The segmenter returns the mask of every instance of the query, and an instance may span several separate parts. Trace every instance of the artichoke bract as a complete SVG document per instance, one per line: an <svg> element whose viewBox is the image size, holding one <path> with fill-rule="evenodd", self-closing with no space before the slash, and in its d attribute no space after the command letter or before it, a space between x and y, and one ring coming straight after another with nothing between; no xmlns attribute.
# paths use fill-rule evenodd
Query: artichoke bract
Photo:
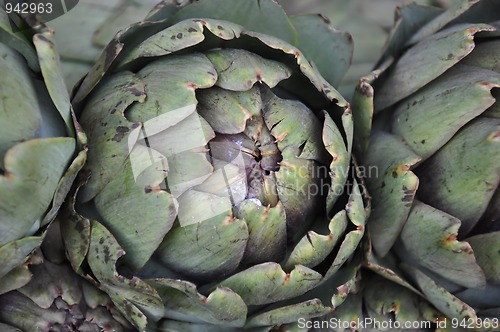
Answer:
<svg viewBox="0 0 500 332"><path fill-rule="evenodd" d="M264 330L329 313L346 298L362 260L356 249L362 237L369 208L352 159L353 124L349 105L334 88L348 67L352 50L350 35L332 29L319 15L288 17L275 1L211 0L179 5L163 2L151 12L147 19L119 32L75 91L73 102L82 125L89 138L89 154L80 185L72 196L71 214L63 224L63 235L72 267L104 290L137 328L223 330L260 327Z"/></svg>
<svg viewBox="0 0 500 332"><path fill-rule="evenodd" d="M29 281L30 274L27 268L30 253L40 246L46 226L53 220L85 159L85 152L77 153L84 147L76 140L77 134L71 113L70 99L60 73L57 54L54 49L53 32L29 18L29 22L9 16L4 11L0 10L0 108L0 294L21 286ZM14 24L18 24L16 32L13 31Z"/></svg>
<svg viewBox="0 0 500 332"><path fill-rule="evenodd" d="M500 80L500 69L498 65L500 8L499 1L458 1L446 11L431 7L422 7L414 4L401 8L398 19L385 55L373 76L365 79L358 89L353 113L359 119L358 136L364 138L356 145L359 150L367 150L363 164L379 167L379 175L367 178L367 186L373 197L373 209L368 229L374 251L368 251L367 267L426 299L446 317L476 321L476 317L500 317L500 188L500 119L498 95ZM408 296L396 314L404 312L404 306L412 306L412 296ZM373 130L367 147L372 115ZM379 300L377 309L384 304Z"/></svg>
<svg viewBox="0 0 500 332"><path fill-rule="evenodd" d="M33 276L29 283L15 290L0 295L0 327L2 331L125 331L134 331L133 327L113 305L109 297L74 271L65 256L58 218L49 227L40 249L36 250L31 257L29 269Z"/></svg>

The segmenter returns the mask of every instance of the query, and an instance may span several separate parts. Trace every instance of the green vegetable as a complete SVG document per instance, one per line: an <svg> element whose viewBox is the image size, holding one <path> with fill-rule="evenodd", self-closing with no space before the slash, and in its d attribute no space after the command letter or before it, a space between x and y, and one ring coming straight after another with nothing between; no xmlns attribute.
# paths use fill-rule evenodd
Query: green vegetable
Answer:
<svg viewBox="0 0 500 332"><path fill-rule="evenodd" d="M22 287L0 295L0 327L2 331L116 331L125 332L134 330L128 321L117 310L113 305L109 297L89 282L73 271L64 254L58 219L51 224L41 248L34 252L30 259L29 270L32 275L30 282Z"/></svg>
<svg viewBox="0 0 500 332"><path fill-rule="evenodd" d="M15 20L13 15L11 21L4 11L0 9L0 194L0 294L10 291L26 284L30 279L30 274L25 263L29 261L30 254L38 248L43 240L45 228L55 217L78 171L85 161L85 152L77 154L82 148L77 141L77 134L72 117L70 99L60 73L58 56L54 49L53 32L39 24L30 21L31 25L20 19Z"/></svg>
<svg viewBox="0 0 500 332"><path fill-rule="evenodd" d="M298 317L309 318L323 316L338 307L348 295L361 263L360 251L356 251L362 237L369 208L352 159L353 125L349 105L335 89L348 67L352 52L351 37L328 26L320 16L312 15L288 17L275 1L221 0L203 0L177 6L166 2L155 8L145 20L118 33L76 90L72 101L81 123L89 138L89 153L82 180L69 205L72 215L63 222L63 235L69 258L75 270L96 282L110 297L118 309L139 329L172 329L239 330L243 328L256 328L267 331L276 326L296 326Z"/></svg>
<svg viewBox="0 0 500 332"><path fill-rule="evenodd" d="M374 75L365 79L358 89L353 104L354 116L357 121L357 137L364 137L357 144L358 151L366 151L363 164L378 167L378 174L373 173L367 180L369 191L373 197L373 209L368 228L373 248L368 253L367 266L378 274L410 290L396 311L395 315L414 305L416 295L425 298L446 317L458 319L500 317L500 119L498 93L500 81L498 25L500 18L500 2L486 0L481 1L457 1L447 10L411 4L401 9L384 57ZM377 302L377 296L372 296L371 303ZM370 135L371 120L373 116L373 128Z"/></svg>

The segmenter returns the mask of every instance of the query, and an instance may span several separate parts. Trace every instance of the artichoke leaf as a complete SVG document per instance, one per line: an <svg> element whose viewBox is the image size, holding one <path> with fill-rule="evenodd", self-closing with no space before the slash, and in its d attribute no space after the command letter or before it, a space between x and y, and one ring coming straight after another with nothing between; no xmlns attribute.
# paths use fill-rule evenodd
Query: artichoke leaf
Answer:
<svg viewBox="0 0 500 332"><path fill-rule="evenodd" d="M32 237L25 237L16 241L12 241L0 247L0 261L3 262L0 266L0 277L2 278L15 268L20 265L27 260L27 256L32 252L38 247L39 247L42 241L41 237L30 236Z"/></svg>
<svg viewBox="0 0 500 332"><path fill-rule="evenodd" d="M55 106L65 123L68 134L72 136L76 134L75 133L71 114L72 108L66 86L61 69L58 55L55 48L54 32L49 30L49 31L43 33L35 34L33 38L33 42L38 54L42 75L43 75L47 90Z"/></svg>
<svg viewBox="0 0 500 332"><path fill-rule="evenodd" d="M438 31L444 27L453 20L455 19L468 10L474 5L480 1L478 0L460 0L458 1L453 1L447 10L438 15L424 25L408 40L407 45L411 45L420 41L426 37L436 33Z"/></svg>
<svg viewBox="0 0 500 332"><path fill-rule="evenodd" d="M293 249L286 262L285 265L286 270L292 270L294 266L301 265L312 268L324 261L338 243L347 228L348 220L347 215L345 210L340 210L331 220L328 227L330 231L330 233L326 235L319 234L313 231L309 231L297 244Z"/></svg>
<svg viewBox="0 0 500 332"><path fill-rule="evenodd" d="M9 150L5 157L5 173L0 176L0 221L0 246L20 238L25 235L35 223L40 221L51 203L59 182L65 171L66 167L70 161L75 149L75 139L71 138L58 137L54 138L35 139L20 143ZM19 209L20 205L25 208Z"/></svg>
<svg viewBox="0 0 500 332"><path fill-rule="evenodd" d="M165 303L165 310L164 317L174 319L196 323L207 323L216 325L220 327L242 327L245 322L247 314L247 307L245 303L238 294L227 288L223 287L218 287L206 297L197 291L196 285L186 281L169 279L151 279L146 282L155 288Z"/></svg>
<svg viewBox="0 0 500 332"><path fill-rule="evenodd" d="M329 101L335 101L338 106L343 108L348 106L347 102L341 94L329 83L322 76L317 68L306 59L302 52L297 48L271 35L266 35L256 32L246 30L244 34L259 40L265 45L273 49L279 50L288 55L294 58L300 70L311 84L318 90L322 92L322 94L317 94L317 92L304 86L304 81L296 81L291 90L300 99L312 105L322 105L324 108L325 103L320 100L326 96ZM315 98L312 96L318 96Z"/></svg>
<svg viewBox="0 0 500 332"><path fill-rule="evenodd" d="M70 193L68 197L68 201L62 210L61 217L65 222L60 223L61 233L65 248L67 257L71 264L74 271L81 273L81 267L89 250L91 233L91 224L89 219L85 218L75 211L76 194L82 184L77 182L75 191Z"/></svg>
<svg viewBox="0 0 500 332"><path fill-rule="evenodd" d="M250 90L242 92L231 91L216 87L209 89L199 91L197 95L199 103L198 112L211 126L215 132L222 134L235 134L244 132L246 127L247 121L259 116L262 108L262 103L260 91L257 86L253 86Z"/></svg>
<svg viewBox="0 0 500 332"><path fill-rule="evenodd" d="M390 253L386 255L382 258L378 257L373 254L373 248L368 245L365 253L366 257L365 266L369 269L388 280L389 280L406 288L417 294L422 296L421 292L419 291L406 280L402 277L403 273L396 265L396 257Z"/></svg>
<svg viewBox="0 0 500 332"><path fill-rule="evenodd" d="M460 291L455 294L460 300L479 310L478 316L482 316L484 309L500 309L500 286L492 283L481 289L473 289L471 288ZM494 317L498 317L496 314Z"/></svg>
<svg viewBox="0 0 500 332"><path fill-rule="evenodd" d="M418 321L421 317L419 306L421 300L420 296L399 285L394 285L391 281L376 275L369 278L369 285L371 286L366 288L363 295L369 316L380 321L387 321L391 318L400 323L403 327L406 322L411 322Z"/></svg>
<svg viewBox="0 0 500 332"><path fill-rule="evenodd" d="M363 319L363 297L360 291L350 293L341 306L336 307L334 311L323 317L320 317L316 320L320 323L327 322L331 319L334 319L345 324L349 323L349 326L356 327L358 322Z"/></svg>
<svg viewBox="0 0 500 332"><path fill-rule="evenodd" d="M69 266L63 265L56 265L47 260L42 264L32 265L31 270L33 273L33 277L30 283L19 289L18 291L34 302L41 308L47 309L51 307L55 300L59 297L69 305L74 305L79 303L82 295L78 285Z"/></svg>
<svg viewBox="0 0 500 332"><path fill-rule="evenodd" d="M203 29L201 22L188 20L178 23L151 36L146 39L134 50L132 50L122 62L132 61L138 58L145 57L155 57L170 54L179 50L198 44L204 40Z"/></svg>
<svg viewBox="0 0 500 332"><path fill-rule="evenodd" d="M271 88L275 87L279 82L291 76L291 70L283 63L272 60L266 59L258 55L242 49L219 49L207 51L205 54L212 63L218 74L216 85L224 89L232 91L249 91L257 82L266 84Z"/></svg>
<svg viewBox="0 0 500 332"><path fill-rule="evenodd" d="M143 103L137 103L131 106L127 111L126 116L130 121L143 122L145 123L152 120L147 127L154 126L154 122L159 122L158 126L165 126L163 129L173 126L178 121L184 119L184 116L191 114L192 106L198 104L195 95L195 90L212 87L217 82L217 74L212 64L206 56L200 53L194 53L189 55L177 56L172 56L156 60L140 70L137 75L145 84L145 94L147 97ZM155 130L147 135L156 134ZM168 88L169 94L163 92ZM161 115L168 115L166 118Z"/></svg>
<svg viewBox="0 0 500 332"><path fill-rule="evenodd" d="M416 93L399 104L395 110L392 125L392 132L403 138L410 148L424 160L433 154L443 146L465 125L480 115L496 101L491 94L491 89L500 87L500 74L488 70L457 64L441 76Z"/></svg>
<svg viewBox="0 0 500 332"><path fill-rule="evenodd" d="M444 9L431 6L422 5L412 1L410 4L402 5L396 13L393 32L391 32L391 36L387 43L385 53L390 55L390 57L399 56L401 52L405 47L408 41L418 30L422 26L426 24L444 12ZM382 61L386 61L389 57L385 56Z"/></svg>
<svg viewBox="0 0 500 332"><path fill-rule="evenodd" d="M352 37L347 33L336 30L330 26L328 19L320 15L300 15L291 17L291 22L296 29L298 34L298 43L297 47L301 50L307 58L313 62L326 80L333 86L338 86L348 69L351 63L353 51L353 44Z"/></svg>
<svg viewBox="0 0 500 332"><path fill-rule="evenodd" d="M86 146L86 134L82 131L81 127L77 126L78 137L77 141L81 149L77 156L73 160L60 180L56 189L51 208L47 213L42 221L41 225L46 225L56 217L60 209L67 197L78 174L85 164L87 159L88 150Z"/></svg>
<svg viewBox="0 0 500 332"><path fill-rule="evenodd" d="M171 228L177 216L178 210L178 204L174 197L160 187L164 177L163 168L153 173L154 177L150 183L144 185L135 179L133 170L131 165L127 163L122 171L122 176L113 178L95 198L95 204L99 213L103 218L103 223L112 233L127 253L124 259L134 270L139 270L150 258ZM149 233L148 237L136 235Z"/></svg>
<svg viewBox="0 0 500 332"><path fill-rule="evenodd" d="M479 117L466 126L450 141L421 167L416 170L420 180L419 196L422 201L456 217L461 220L460 235L464 236L471 231L486 210L500 182L500 119ZM456 162L455 156L461 156L460 162Z"/></svg>
<svg viewBox="0 0 500 332"><path fill-rule="evenodd" d="M411 48L403 54L394 67L390 76L379 89L375 97L375 108L381 110L386 108L407 97L438 77L461 60L462 58L471 53L475 46L474 41L474 35L479 32L484 31L491 31L495 28L485 24L476 24L478 25L457 26L444 30L429 37ZM425 68L424 72L421 68Z"/></svg>
<svg viewBox="0 0 500 332"><path fill-rule="evenodd" d="M477 44L471 54L470 54L461 61L461 64L482 68L494 71L500 74L500 55L498 51L500 48L500 40L494 38L491 40L485 40L480 42L482 43Z"/></svg>
<svg viewBox="0 0 500 332"><path fill-rule="evenodd" d="M202 154L208 152L208 142L216 136L209 123L195 112L195 105L193 104L180 108L173 112L166 113L143 124L140 130L139 139L135 144L145 146L149 149L157 151L167 158L189 152ZM158 131L157 135L149 135L154 133ZM129 143L135 142L132 138ZM176 122L182 118L182 121Z"/></svg>
<svg viewBox="0 0 500 332"><path fill-rule="evenodd" d="M0 44L0 71L9 79L3 79L0 86L0 114L2 114L2 120L0 123L0 131L2 134L0 137L0 169L5 168L3 157L7 151L17 143L37 137L41 131L42 123L42 111L37 99L37 94L29 71L22 57L12 49L1 43Z"/></svg>
<svg viewBox="0 0 500 332"><path fill-rule="evenodd" d="M288 299L302 295L313 288L318 285L322 278L321 274L311 269L298 265L289 273L285 273L277 263L268 262L253 266L243 271L233 275L220 283L221 286L229 288L241 296L247 305L256 305L267 304Z"/></svg>
<svg viewBox="0 0 500 332"><path fill-rule="evenodd" d="M40 330L48 330L51 326L58 325L62 326L65 322L65 318L66 314L62 311L51 311L41 308L27 297L18 292L12 292L2 295L2 302L0 302L0 321L17 327L24 331L34 330L33 328Z"/></svg>
<svg viewBox="0 0 500 332"><path fill-rule="evenodd" d="M333 262L325 274L323 282L330 278L339 270L342 265L352 257L358 247L365 232L365 225L367 216L365 210L362 194L355 178L354 177L347 205L345 210L349 221L353 224L354 229L346 233Z"/></svg>
<svg viewBox="0 0 500 332"><path fill-rule="evenodd" d="M235 215L247 223L249 231L249 238L242 261L249 265L271 261L281 261L286 251L287 234L286 229L286 215L283 205L279 202L275 207L259 205L252 200L245 200L235 207Z"/></svg>
<svg viewBox="0 0 500 332"><path fill-rule="evenodd" d="M109 77L104 85L93 93L92 97L88 100L83 113L79 120L83 128L85 128L89 143L89 149L87 162L84 168L86 170L91 169L92 173L87 183L81 190L80 196L82 201L88 201L101 191L123 166L135 141L129 142L130 135L135 128L139 127L139 123L130 122L124 117L125 109L135 102L143 102L146 96L144 89L144 83L134 74L130 72L122 72ZM98 140L98 136L104 138Z"/></svg>
<svg viewBox="0 0 500 332"><path fill-rule="evenodd" d="M245 222L232 216L231 203L225 198L192 190L179 197L179 223L167 235L156 253L157 257L161 262L174 271L195 276L199 278L210 278L228 275L237 268L241 261L248 241L248 228Z"/></svg>
<svg viewBox="0 0 500 332"><path fill-rule="evenodd" d="M32 273L29 271L28 266L24 265L22 266L18 266L11 270L5 275L0 278L0 295L17 289L22 287L28 283L32 278Z"/></svg>
<svg viewBox="0 0 500 332"><path fill-rule="evenodd" d="M263 112L264 122L277 142L278 148L284 153L288 149L292 149L296 151L296 157L303 159L312 160L324 165L328 164L329 156L325 153L321 135L322 125L317 116L308 108L302 103L298 101L281 99L268 90L263 96ZM292 160L287 161L292 163Z"/></svg>
<svg viewBox="0 0 500 332"><path fill-rule="evenodd" d="M500 286L500 231L477 235L467 238L466 240L471 246L474 251L474 253L477 262L484 272L487 282L499 286Z"/></svg>
<svg viewBox="0 0 500 332"><path fill-rule="evenodd" d="M476 311L468 305L450 293L445 289L441 287L424 273L417 268L407 265L403 265L404 269L411 275L428 301L432 303L435 307L448 317L455 318L469 319L470 318L474 320L477 319Z"/></svg>
<svg viewBox="0 0 500 332"><path fill-rule="evenodd" d="M333 209L336 201L344 192L344 187L348 177L350 168L350 161L349 154L345 145L341 132L335 123L329 115L325 113L325 120L323 126L322 137L324 146L332 158L329 167L329 174L331 181L329 190L327 196L327 212L330 213Z"/></svg>
<svg viewBox="0 0 500 332"><path fill-rule="evenodd" d="M352 100L352 104L353 122L357 124L354 129L354 151L361 157L360 162L364 161L363 157L367 152L373 119L374 107L373 100L374 94L374 90L370 83L370 77L363 77L356 86Z"/></svg>
<svg viewBox="0 0 500 332"><path fill-rule="evenodd" d="M406 223L401 233L401 239L410 256L420 264L443 277L457 284L472 288L480 288L486 285L484 273L477 263L472 249L468 243L457 241L457 235L460 224L459 220L445 213L418 201L415 201Z"/></svg>
<svg viewBox="0 0 500 332"><path fill-rule="evenodd" d="M104 49L100 55L95 62L94 65L90 71L75 87L78 86L79 88L73 97L72 102L74 106L76 111L80 110L74 105L79 105L94 89L101 80L105 71L109 68L114 61L119 55L122 50L124 45L114 38Z"/></svg>
<svg viewBox="0 0 500 332"><path fill-rule="evenodd" d="M254 315L249 318L245 326L247 328L263 326L279 326L285 324L296 322L298 317L308 319L325 315L332 311L332 307L325 307L319 299L314 299L297 304L286 306Z"/></svg>
<svg viewBox="0 0 500 332"><path fill-rule="evenodd" d="M35 49L32 43L31 36L28 34L19 33L12 30L11 21L8 14L3 10L0 13L0 43L9 47L19 52L25 58L30 69L36 72L40 72L40 66L38 57Z"/></svg>
<svg viewBox="0 0 500 332"><path fill-rule="evenodd" d="M114 237L103 225L96 221L91 221L91 237L89 250L95 254L88 256L88 263L99 284L97 285L110 296L116 306L120 309L130 314L128 318L138 327L143 330L146 324L146 319L144 313L156 320L162 316L164 308L161 299L156 291L144 281L135 277L128 279L118 274L116 267L117 260L125 253Z"/></svg>
<svg viewBox="0 0 500 332"><path fill-rule="evenodd" d="M372 138L365 160L365 165L375 165L374 173L368 174L368 190L373 198L369 227L375 252L382 256L386 255L397 239L405 223L411 208L419 182L418 177L409 169L421 159L395 136L387 133L379 133ZM388 157L383 151L390 145L392 152Z"/></svg>

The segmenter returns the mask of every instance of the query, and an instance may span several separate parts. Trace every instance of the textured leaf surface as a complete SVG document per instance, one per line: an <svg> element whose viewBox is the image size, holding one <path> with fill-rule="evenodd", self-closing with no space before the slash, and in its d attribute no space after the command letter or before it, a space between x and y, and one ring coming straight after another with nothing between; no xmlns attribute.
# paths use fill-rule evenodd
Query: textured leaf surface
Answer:
<svg viewBox="0 0 500 332"><path fill-rule="evenodd" d="M111 233L95 220L91 225L92 229L89 251L94 254L88 256L88 263L94 275L100 283L99 287L109 295L117 307L123 312L129 313L127 319L133 323L137 328L142 330L145 328L147 321L145 314L159 320L163 313L163 305L159 296L155 290L143 281L137 278L127 279L117 273L116 268L116 261L125 253Z"/></svg>
<svg viewBox="0 0 500 332"><path fill-rule="evenodd" d="M433 154L449 141L463 126L481 114L495 102L489 90L500 87L500 75L491 71L458 64L441 76L416 93L399 104L394 114L392 126L392 132L402 137L412 150L424 159ZM430 123L429 119L434 119Z"/></svg>
<svg viewBox="0 0 500 332"><path fill-rule="evenodd" d="M167 279L156 279L147 281L147 282L154 287L162 298L165 304L165 317L186 320L192 323L207 323L216 325L220 327L240 327L244 324L247 313L247 307L239 295L227 288L221 287L217 288L207 296L200 294L197 290L195 285L186 281Z"/></svg>
<svg viewBox="0 0 500 332"><path fill-rule="evenodd" d="M326 307L317 299L312 300L293 305L285 306L259 314L257 314L249 318L245 327L272 326L277 326L289 323L296 322L298 317L308 319L324 315L331 311L331 307Z"/></svg>
<svg viewBox="0 0 500 332"><path fill-rule="evenodd" d="M277 263L263 263L249 268L230 277L222 282L221 285L229 288L239 294L248 305L255 305L272 303L283 300L295 297L303 294L318 284L322 277L321 275L313 270L299 265L289 274L285 273Z"/></svg>
<svg viewBox="0 0 500 332"><path fill-rule="evenodd" d="M500 232L490 232L492 233L478 235L471 237L466 240L471 246L473 250L478 264L484 272L487 281L495 285L500 285Z"/></svg>
<svg viewBox="0 0 500 332"><path fill-rule="evenodd" d="M409 171L410 167L420 160L407 146L393 135L381 133L373 137L366 156L365 165L377 167L369 174L368 189L373 198L372 204L373 208L368 226L370 230L375 251L382 257L388 252L397 239L405 223L413 201L418 184L418 179L413 172ZM391 145L392 153L388 156L383 152Z"/></svg>
<svg viewBox="0 0 500 332"><path fill-rule="evenodd" d="M0 266L0 277L3 277L17 266L23 263L27 259L26 257L40 245L42 241L42 237L25 237L19 240L13 241L0 247L0 261L3 262Z"/></svg>
<svg viewBox="0 0 500 332"><path fill-rule="evenodd" d="M401 239L412 258L418 261L418 263L445 278L465 287L477 288L484 287L486 282L483 272L476 262L472 249L467 242L461 242L456 240L457 235L460 224L459 220L436 209L422 203L416 201L413 206L401 235Z"/></svg>
<svg viewBox="0 0 500 332"><path fill-rule="evenodd" d="M424 40L411 48L399 59L390 76L384 83L375 96L375 105L376 109L381 110L408 96L436 78L454 65L473 50L474 46L473 38L476 33L482 31L490 31L494 28L484 24L472 25L467 27L457 26L442 31Z"/></svg>
<svg viewBox="0 0 500 332"><path fill-rule="evenodd" d="M175 271L203 278L212 278L216 276L224 276L229 274L237 268L243 256L248 239L248 227L244 222L227 215L227 213L221 214L207 215L208 210L213 203L206 200L201 205L207 219L187 226L177 226L169 232L158 251L158 256L161 261ZM201 204L198 200L189 199L194 204Z"/></svg>
<svg viewBox="0 0 500 332"><path fill-rule="evenodd" d="M476 314L473 308L463 302L443 288L425 274L416 268L408 266L405 268L410 272L418 286L425 295L425 298L433 304L436 308L449 317L467 319L469 318L476 319Z"/></svg>
<svg viewBox="0 0 500 332"><path fill-rule="evenodd" d="M0 226L0 246L24 236L37 220L40 221L51 202L59 182L74 152L76 141L72 138L47 138L32 140L18 144L7 153L4 160L6 172L0 176L0 218L2 222Z"/></svg>

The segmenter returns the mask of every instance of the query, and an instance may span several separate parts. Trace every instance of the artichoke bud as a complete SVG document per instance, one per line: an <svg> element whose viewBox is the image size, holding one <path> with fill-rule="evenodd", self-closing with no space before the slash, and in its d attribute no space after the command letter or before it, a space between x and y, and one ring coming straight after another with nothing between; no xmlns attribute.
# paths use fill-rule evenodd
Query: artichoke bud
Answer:
<svg viewBox="0 0 500 332"><path fill-rule="evenodd" d="M121 31L108 46L95 66L76 88L73 103L89 139L88 178L80 184L72 219L65 224L65 240L72 263L89 272L116 303L144 313L149 322L172 319L233 327L276 326L296 320L297 312L313 304L315 316L329 311L341 301L332 299L335 280L331 277L346 264L351 275L360 262L351 258L363 236L366 202L355 177L351 174L352 118L348 104L329 82L339 81L345 70L340 64L326 81L313 64L345 57L334 52L325 57L304 41L304 51L294 45L300 45L292 21L275 1L211 0L195 2L175 11L167 1L155 9L147 20ZM290 301L281 322L266 322L274 310L263 312L262 321L249 321L249 310L254 305L274 305L282 301ZM351 52L350 37L328 27L322 19L307 17L322 26L323 39L337 42ZM325 299L309 298L308 291L320 285L331 290ZM144 316L130 317L134 325L142 328L147 325ZM315 223L327 234L322 236L312 230ZM316 30L303 31L312 41ZM338 187L346 188L349 182L355 190L337 191ZM239 8L235 11L218 11L222 8ZM337 175L334 180L330 175L334 167ZM258 26L264 16L265 26ZM78 227L91 233L76 231ZM329 187L335 181L335 191Z"/></svg>
<svg viewBox="0 0 500 332"><path fill-rule="evenodd" d="M358 91L358 96L370 110L358 111L373 115L373 129L364 162L378 167L380 174L367 178L367 185L373 197L373 209L370 235L374 249L374 272L389 268L381 274L391 280L398 274L398 283L409 281L405 286L417 291L448 318L463 318L489 316L488 311L500 309L499 262L500 147L498 136L500 125L498 93L500 86L498 20L500 20L499 1L463 1L445 11L413 5L403 7L380 67L365 83L373 83L374 95L369 106L371 97ZM388 258L393 252L399 261L391 264Z"/></svg>

